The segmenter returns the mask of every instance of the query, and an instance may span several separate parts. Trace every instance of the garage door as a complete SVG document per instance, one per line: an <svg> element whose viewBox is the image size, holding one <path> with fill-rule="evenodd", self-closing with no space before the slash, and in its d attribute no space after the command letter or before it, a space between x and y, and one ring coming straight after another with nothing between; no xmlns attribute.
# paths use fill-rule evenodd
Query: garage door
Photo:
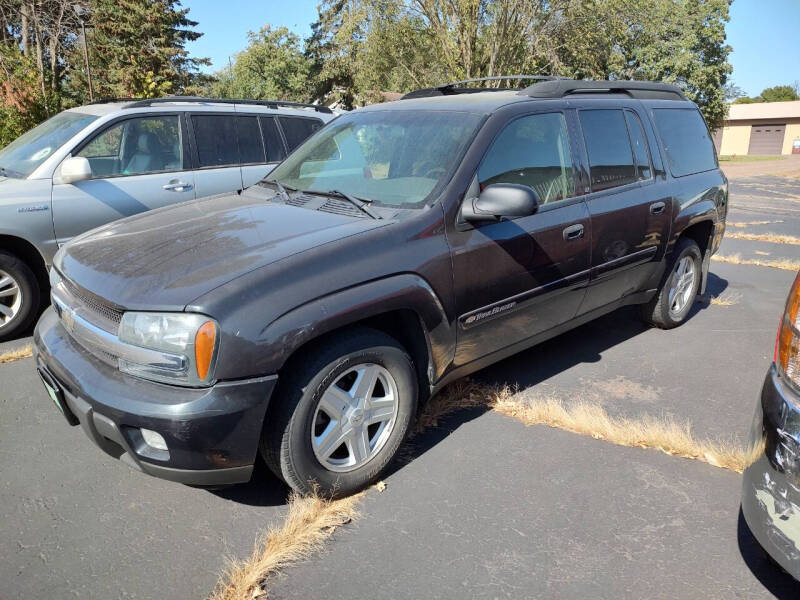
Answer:
<svg viewBox="0 0 800 600"><path fill-rule="evenodd" d="M748 153L749 155L774 155L781 154L785 130L785 124L775 124L771 125L752 125Z"/></svg>

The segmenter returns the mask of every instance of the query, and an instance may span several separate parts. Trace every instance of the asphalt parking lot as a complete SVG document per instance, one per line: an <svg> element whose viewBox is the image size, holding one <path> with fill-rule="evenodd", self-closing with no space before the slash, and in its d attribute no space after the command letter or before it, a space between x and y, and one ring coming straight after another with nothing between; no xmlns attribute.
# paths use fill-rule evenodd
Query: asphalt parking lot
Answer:
<svg viewBox="0 0 800 600"><path fill-rule="evenodd" d="M411 460L397 466L386 479L386 491L366 494L360 519L337 531L322 553L284 570L270 585L270 598L536 598L551 597L745 598L798 597L800 590L760 556L739 516L740 476L733 472L649 450L624 447L542 426L529 427L495 412L475 409L455 413L414 440ZM28 358L0 366L0 598L186 599L207 597L228 556L247 556L258 534L284 516L287 490L262 468L251 483L211 493L143 476L100 452L50 404ZM566 402L587 397L597 400L612 414L666 416L691 423L695 436L745 441L758 393L772 355L777 324L795 271L712 261L708 293L732 304L698 303L688 324L669 332L644 328L631 308L620 310L476 374L476 380L519 386L518 394L552 394ZM732 180L730 223L752 223L729 232L796 234L800 229L800 179L765 176ZM747 260L800 259L800 246L726 238L719 254ZM23 339L0 344L0 352L27 344Z"/></svg>

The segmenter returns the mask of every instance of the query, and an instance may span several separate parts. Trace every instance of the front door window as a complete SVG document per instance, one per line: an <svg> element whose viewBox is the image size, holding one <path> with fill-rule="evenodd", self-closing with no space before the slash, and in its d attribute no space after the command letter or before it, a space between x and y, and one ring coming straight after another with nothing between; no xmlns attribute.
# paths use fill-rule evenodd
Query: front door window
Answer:
<svg viewBox="0 0 800 600"><path fill-rule="evenodd" d="M113 125L96 136L75 155L87 158L91 166L93 178L103 178L183 170L183 147L178 115L128 119Z"/></svg>

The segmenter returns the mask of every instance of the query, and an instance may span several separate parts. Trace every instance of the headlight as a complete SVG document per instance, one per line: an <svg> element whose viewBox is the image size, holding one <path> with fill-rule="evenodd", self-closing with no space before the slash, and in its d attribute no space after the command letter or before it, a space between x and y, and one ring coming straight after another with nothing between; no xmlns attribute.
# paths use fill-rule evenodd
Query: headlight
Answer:
<svg viewBox="0 0 800 600"><path fill-rule="evenodd" d="M189 386L203 386L212 384L218 344L219 330L215 321L204 315L185 313L126 312L121 319L118 335L120 342L164 353L164 360L154 359L141 363L125 358L119 358L119 370L150 380Z"/></svg>

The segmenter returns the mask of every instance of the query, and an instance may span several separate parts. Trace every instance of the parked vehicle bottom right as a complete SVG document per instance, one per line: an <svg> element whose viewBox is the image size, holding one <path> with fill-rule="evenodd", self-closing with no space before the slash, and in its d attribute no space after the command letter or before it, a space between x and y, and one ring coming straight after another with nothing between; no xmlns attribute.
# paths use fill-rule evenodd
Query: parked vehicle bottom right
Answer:
<svg viewBox="0 0 800 600"><path fill-rule="evenodd" d="M765 380L750 433L751 463L744 471L742 496L742 511L751 532L770 558L796 579L800 580L800 312L800 273L798 273L790 293L778 331L774 361Z"/></svg>

